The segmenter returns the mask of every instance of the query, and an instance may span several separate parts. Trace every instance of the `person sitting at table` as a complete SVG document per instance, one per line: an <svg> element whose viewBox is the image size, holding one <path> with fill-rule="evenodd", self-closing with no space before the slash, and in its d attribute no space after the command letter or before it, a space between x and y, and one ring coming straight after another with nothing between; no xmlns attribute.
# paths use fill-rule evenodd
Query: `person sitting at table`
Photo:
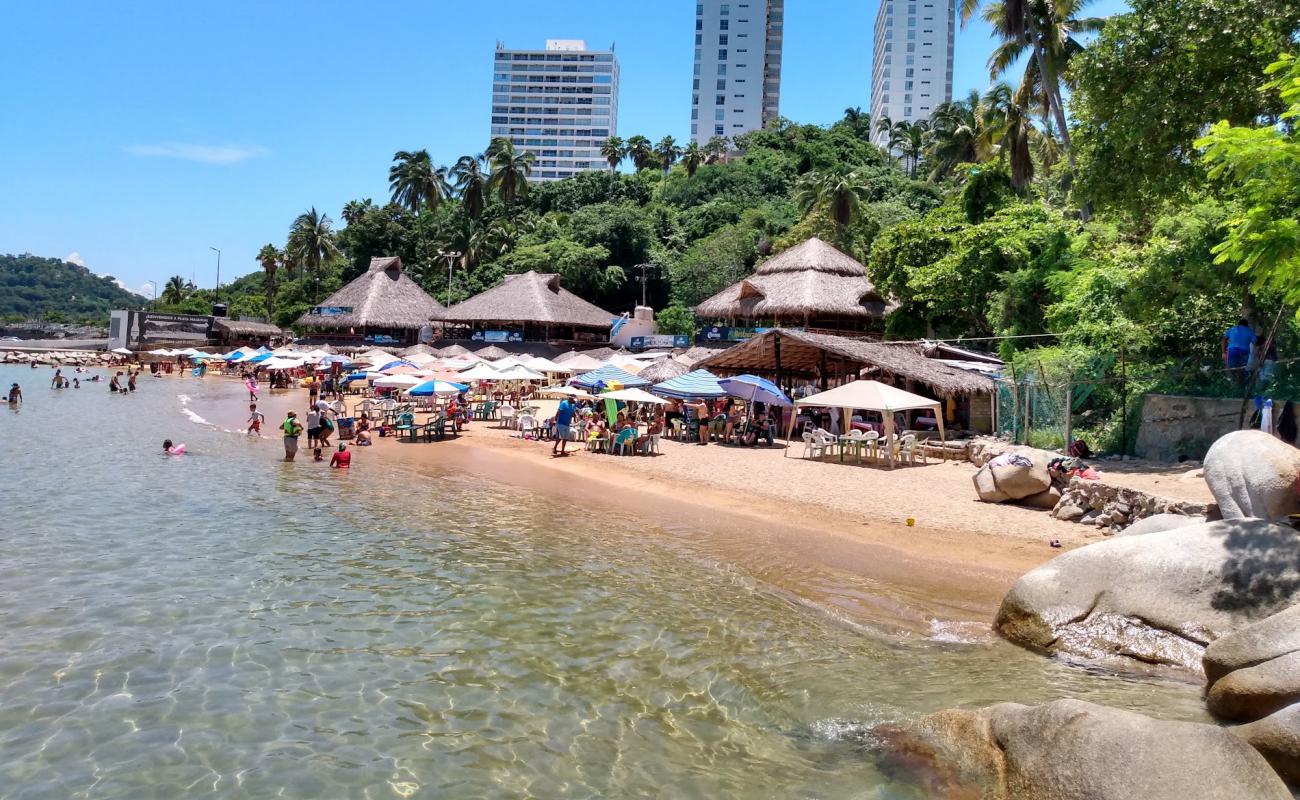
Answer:
<svg viewBox="0 0 1300 800"><path fill-rule="evenodd" d="M665 426L665 416L661 413L652 418L648 425L646 432L636 438L634 445L634 453L641 454L647 454L646 450L648 443L653 436L661 435Z"/></svg>

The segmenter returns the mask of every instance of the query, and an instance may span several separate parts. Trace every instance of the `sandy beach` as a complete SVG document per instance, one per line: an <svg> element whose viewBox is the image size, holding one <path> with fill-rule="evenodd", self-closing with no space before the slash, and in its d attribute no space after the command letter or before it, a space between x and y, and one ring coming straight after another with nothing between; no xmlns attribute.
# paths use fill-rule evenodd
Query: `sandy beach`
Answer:
<svg viewBox="0 0 1300 800"><path fill-rule="evenodd" d="M459 437L427 443L378 437L370 448L353 448L355 467L409 468L414 481L423 473L448 469L542 492L579 513L594 509L618 510L675 525L691 525L717 536L719 557L739 563L761 579L789 590L792 595L873 623L923 631L939 620L987 625L1008 588L1023 573L1062 552L1047 543L1056 538L1068 549L1104 538L1095 528L1054 520L1046 511L977 502L971 483L972 464L947 461L894 469L829 459L819 462L799 458L801 446L752 449L719 445L699 446L663 440L660 456L611 456L573 448L565 459L551 458L551 443L525 440L494 422L472 422ZM1209 497L1203 481L1186 467L1128 464L1112 473L1102 462L1103 480L1179 499L1205 501ZM801 566L828 569L871 587L868 593L821 591L800 581ZM273 432L289 408L305 409L305 391L263 393L268 430ZM235 427L242 419L226 418L224 423Z"/></svg>

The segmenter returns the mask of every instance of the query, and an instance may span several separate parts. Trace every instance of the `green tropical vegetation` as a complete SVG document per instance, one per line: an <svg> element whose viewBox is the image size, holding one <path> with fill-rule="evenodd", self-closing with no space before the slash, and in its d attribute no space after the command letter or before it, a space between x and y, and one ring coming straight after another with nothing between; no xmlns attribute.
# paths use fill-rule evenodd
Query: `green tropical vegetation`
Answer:
<svg viewBox="0 0 1300 800"><path fill-rule="evenodd" d="M42 320L53 322L88 322L106 325L109 311L115 308L139 308L146 302L144 298L123 288L111 277L96 275L85 267L58 259L44 258L28 254L14 255L0 254L0 318L7 321Z"/></svg>
<svg viewBox="0 0 1300 800"><path fill-rule="evenodd" d="M1241 313L1277 339L1283 362L1276 378L1285 391L1300 390L1300 373L1285 360L1300 344L1295 312L1300 296L1300 168L1295 55L1300 6L1281 0L1133 0L1130 12L1101 21L1086 16L1086 0L966 1L960 14L989 21L999 42L988 64L990 87L943 104L926 120L872 123L858 107L827 127L775 119L763 130L681 146L670 137L610 137L599 149L607 167L551 183L529 183L536 159L501 139L444 169L419 150L398 152L390 166L390 198L349 201L336 228L329 216L310 208L247 266L256 271L222 289L233 309L290 323L306 308L363 271L373 256L398 255L416 280L441 301L458 301L495 284L503 275L530 269L559 272L568 288L614 312L629 310L640 298L637 265L655 264L647 290L666 332L692 332L691 307L751 272L763 258L817 235L863 262L874 280L899 306L879 332L890 338L944 337L998 350L1022 376L1077 385L1073 403L1094 447L1114 447L1119 438L1117 409L1149 390L1239 394L1219 363L1221 333ZM207 303L209 293L182 287L181 308Z"/></svg>

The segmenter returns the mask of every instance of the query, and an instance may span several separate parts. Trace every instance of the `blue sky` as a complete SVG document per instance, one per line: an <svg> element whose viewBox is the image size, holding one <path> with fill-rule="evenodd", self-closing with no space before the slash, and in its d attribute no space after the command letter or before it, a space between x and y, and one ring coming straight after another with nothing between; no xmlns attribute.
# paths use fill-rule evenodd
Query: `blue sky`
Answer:
<svg viewBox="0 0 1300 800"><path fill-rule="evenodd" d="M254 255L265 242L282 243L291 218L313 204L336 220L347 199L387 197L386 171L395 150L427 148L440 163L483 150L488 138L492 52L498 39L510 47L541 46L545 38L583 38L591 48L615 44L621 67L619 134L688 139L694 31L694 0L659 0L653 3L535 0L387 2L188 2L140 0L128 3L47 1L8 5L0 41L0 93L6 112L0 128L0 252L68 257L145 293L148 281L181 274L209 287L216 279L214 246L221 249L223 281L257 269ZM781 109L784 115L799 122L830 123L851 106L869 107L872 27L877 1L787 0ZM957 34L954 93L989 85L985 62L992 45L986 27L975 21ZM1100 15L1122 10L1122 0L1100 0L1089 10Z"/></svg>

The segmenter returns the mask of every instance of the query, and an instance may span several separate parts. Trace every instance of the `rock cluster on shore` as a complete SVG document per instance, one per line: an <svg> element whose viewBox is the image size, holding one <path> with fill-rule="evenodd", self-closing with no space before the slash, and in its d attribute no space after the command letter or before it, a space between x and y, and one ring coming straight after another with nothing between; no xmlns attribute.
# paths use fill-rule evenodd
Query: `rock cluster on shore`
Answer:
<svg viewBox="0 0 1300 800"><path fill-rule="evenodd" d="M951 710L878 731L886 761L902 765L937 796L1035 800L1147 798L1290 798L1278 776L1300 787L1300 535L1285 516L1300 511L1300 451L1260 431L1239 431L1220 438L1207 454L1204 476L1216 503L1214 508L1171 501L1075 478L1066 486L1054 516L1087 521L1125 534L1062 554L1021 577L1004 599L994 625L1009 640L1034 649L1119 667L1166 667L1205 674L1207 709L1224 720L1249 723L1233 727L1164 722L1068 699L1034 707L1004 704L977 711ZM1210 511L1221 513L1222 520L1206 520Z"/></svg>
<svg viewBox="0 0 1300 800"><path fill-rule="evenodd" d="M26 364L35 363L39 365L78 366L105 366L117 358L113 354L95 351L65 350L67 351L7 351L0 354L0 363L11 364Z"/></svg>

